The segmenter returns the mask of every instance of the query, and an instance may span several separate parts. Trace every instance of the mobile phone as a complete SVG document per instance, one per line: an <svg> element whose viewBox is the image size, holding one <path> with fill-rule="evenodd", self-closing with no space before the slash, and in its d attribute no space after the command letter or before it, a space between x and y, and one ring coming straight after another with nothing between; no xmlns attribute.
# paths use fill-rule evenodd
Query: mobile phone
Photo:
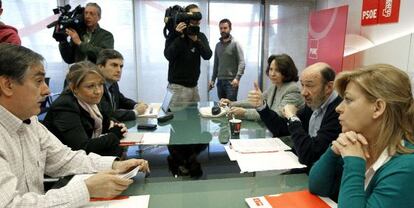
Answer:
<svg viewBox="0 0 414 208"><path fill-rule="evenodd" d="M137 127L137 129L144 130L154 130L158 127L157 126L156 124L138 124Z"/></svg>

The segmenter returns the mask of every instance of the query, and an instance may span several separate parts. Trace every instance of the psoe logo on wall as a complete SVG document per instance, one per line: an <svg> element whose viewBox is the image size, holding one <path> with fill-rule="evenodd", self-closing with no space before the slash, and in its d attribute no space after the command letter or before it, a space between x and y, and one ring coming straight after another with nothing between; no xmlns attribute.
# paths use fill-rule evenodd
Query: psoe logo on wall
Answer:
<svg viewBox="0 0 414 208"><path fill-rule="evenodd" d="M318 59L318 50L319 40L315 39L309 39L309 45L308 58L311 59Z"/></svg>
<svg viewBox="0 0 414 208"><path fill-rule="evenodd" d="M364 0L363 3L362 7L361 20L361 25L371 25L387 23L391 23L398 22L399 18L399 16L400 0Z"/></svg>

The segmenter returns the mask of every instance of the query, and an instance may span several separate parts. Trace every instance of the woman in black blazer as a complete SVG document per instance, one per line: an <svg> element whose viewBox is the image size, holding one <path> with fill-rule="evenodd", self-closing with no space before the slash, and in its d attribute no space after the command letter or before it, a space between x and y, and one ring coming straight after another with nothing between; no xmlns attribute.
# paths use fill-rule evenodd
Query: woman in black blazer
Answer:
<svg viewBox="0 0 414 208"><path fill-rule="evenodd" d="M98 104L103 94L103 89L104 79L96 65L88 61L84 61L73 64L70 68L66 78L68 82L68 86L64 91L53 103L44 120L45 126L58 138L66 145L75 150L83 149L88 153L93 152L101 155L122 156L122 149L119 145L119 141L127 131L125 124L115 123L110 120L107 115L101 113Z"/></svg>

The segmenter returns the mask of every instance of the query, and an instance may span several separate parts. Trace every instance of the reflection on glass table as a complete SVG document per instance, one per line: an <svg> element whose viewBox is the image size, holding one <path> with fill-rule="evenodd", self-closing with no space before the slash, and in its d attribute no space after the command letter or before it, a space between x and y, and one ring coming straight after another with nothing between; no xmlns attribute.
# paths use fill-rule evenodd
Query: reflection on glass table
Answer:
<svg viewBox="0 0 414 208"><path fill-rule="evenodd" d="M168 145L149 146L145 145L140 145L129 147L130 157L137 157L149 160L152 170L151 176L155 177L162 176L169 176L173 180L178 177L178 181L182 176L192 179L204 179L230 177L236 177L251 176L251 174L240 174L240 170L235 162L230 161L223 147L228 144L230 138L237 138L244 139L269 137L270 134L262 123L251 121L243 121L241 128L240 135L236 137L231 136L229 124L227 117L209 118L201 117L198 110L200 107L213 106L213 102L206 102L204 103L185 103L170 109L174 116L174 118L164 123L158 123L157 129L150 131L136 129L138 124L157 124L157 120L152 118L139 118L135 121L126 123L129 128L129 132L150 133L168 133L170 137Z"/></svg>

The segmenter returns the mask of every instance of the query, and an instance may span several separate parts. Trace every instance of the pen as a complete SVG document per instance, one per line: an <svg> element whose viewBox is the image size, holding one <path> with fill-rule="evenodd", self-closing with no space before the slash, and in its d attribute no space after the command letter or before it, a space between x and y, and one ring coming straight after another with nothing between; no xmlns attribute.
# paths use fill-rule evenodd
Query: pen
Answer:
<svg viewBox="0 0 414 208"><path fill-rule="evenodd" d="M128 196L117 196L113 198L102 198L96 197L90 198L90 202L103 201L118 200L128 199L130 197Z"/></svg>

